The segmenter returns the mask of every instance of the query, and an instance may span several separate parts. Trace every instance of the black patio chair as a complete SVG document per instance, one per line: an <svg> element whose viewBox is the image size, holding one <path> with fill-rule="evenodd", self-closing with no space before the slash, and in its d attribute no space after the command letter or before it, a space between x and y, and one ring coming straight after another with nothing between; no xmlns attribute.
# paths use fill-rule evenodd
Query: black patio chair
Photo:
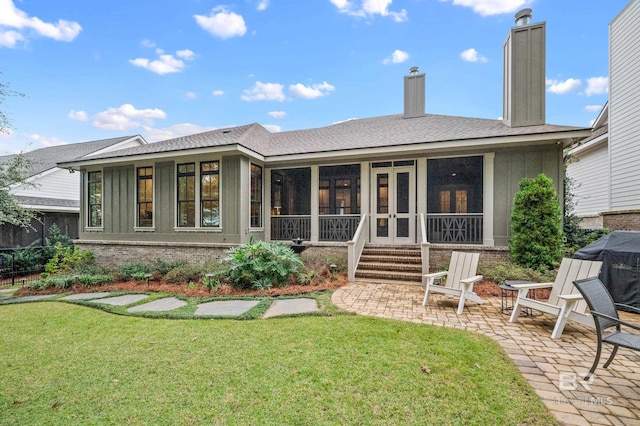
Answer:
<svg viewBox="0 0 640 426"><path fill-rule="evenodd" d="M615 303L606 287L597 277L593 277L574 281L575 286L582 295L587 303L589 307L595 323L597 336L597 350L594 362L589 372L585 377L585 380L589 379L597 367L602 349L603 343L614 345L611 354L603 367L607 368L614 358L619 347L635 350L640 350L640 335L623 332L620 330L622 325L636 330L640 330L640 326L626 322L620 319L618 315L617 307L623 307L629 311L640 314L640 309L627 305ZM616 327L608 334L604 335L611 327Z"/></svg>

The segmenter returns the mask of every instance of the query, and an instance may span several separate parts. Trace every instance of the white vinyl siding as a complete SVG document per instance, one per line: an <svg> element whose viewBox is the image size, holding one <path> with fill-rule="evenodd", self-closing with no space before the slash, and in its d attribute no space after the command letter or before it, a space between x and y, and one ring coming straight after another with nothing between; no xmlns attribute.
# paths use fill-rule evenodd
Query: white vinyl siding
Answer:
<svg viewBox="0 0 640 426"><path fill-rule="evenodd" d="M610 75L609 132L611 175L611 210L640 209L640 140L640 71L640 57L636 54L640 49L640 34L637 30L637 18L640 14L640 0L634 0L610 23Z"/></svg>
<svg viewBox="0 0 640 426"><path fill-rule="evenodd" d="M65 169L60 169L56 168L43 173L32 180L37 185L36 187L16 188L11 191L14 196L22 196L57 199L74 200L79 200L80 182L80 172L71 173Z"/></svg>
<svg viewBox="0 0 640 426"><path fill-rule="evenodd" d="M574 183L573 191L575 206L574 213L580 217L591 216L597 215L604 211L608 211L609 188L608 151L606 140L587 151L574 155L575 161L569 164L567 168L568 176L573 179Z"/></svg>

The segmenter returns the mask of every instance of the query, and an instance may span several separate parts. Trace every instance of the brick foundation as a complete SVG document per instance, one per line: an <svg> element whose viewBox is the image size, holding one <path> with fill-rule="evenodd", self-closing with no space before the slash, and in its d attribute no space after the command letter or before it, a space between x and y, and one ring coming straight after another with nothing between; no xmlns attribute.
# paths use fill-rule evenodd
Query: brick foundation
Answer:
<svg viewBox="0 0 640 426"><path fill-rule="evenodd" d="M610 229L612 231L618 230L635 231L640 231L640 211L634 210L635 211L619 212L611 212L603 213L603 226Z"/></svg>
<svg viewBox="0 0 640 426"><path fill-rule="evenodd" d="M234 245L182 243L142 242L107 241L86 241L80 240L74 242L80 249L89 250L93 253L98 265L114 267L124 263L133 262L151 263L157 259L168 261L184 260L193 264L202 264L207 261L226 257L225 250ZM450 262L451 251L455 250L481 253L480 266L488 266L509 260L508 247L471 246L467 245L430 245L430 268L433 269ZM346 264L347 246L309 246L304 253L311 254L327 254L343 256Z"/></svg>

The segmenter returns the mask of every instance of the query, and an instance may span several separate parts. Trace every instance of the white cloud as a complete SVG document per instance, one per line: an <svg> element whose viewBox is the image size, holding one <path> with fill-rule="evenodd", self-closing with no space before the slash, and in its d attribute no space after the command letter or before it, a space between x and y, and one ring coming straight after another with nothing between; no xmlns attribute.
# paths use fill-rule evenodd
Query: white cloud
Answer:
<svg viewBox="0 0 640 426"><path fill-rule="evenodd" d="M213 96L216 97L224 95L225 92L223 90L217 89L218 90L213 90L212 93Z"/></svg>
<svg viewBox="0 0 640 426"><path fill-rule="evenodd" d="M269 5L270 1L268 0L260 0L257 5L256 8L258 11L263 11L267 9Z"/></svg>
<svg viewBox="0 0 640 426"><path fill-rule="evenodd" d="M180 50L176 52L176 55L181 58L188 60L192 60L195 56L195 53L192 51L188 49L183 49L185 50Z"/></svg>
<svg viewBox="0 0 640 426"><path fill-rule="evenodd" d="M409 56L407 52L399 50L395 50L391 55L383 60L383 64L391 64L389 63L397 64L402 63L408 60Z"/></svg>
<svg viewBox="0 0 640 426"><path fill-rule="evenodd" d="M179 123L166 128L154 128L150 126L143 126L142 132L146 140L150 142L155 142L174 138L182 136L200 133L216 129L216 127L210 126L201 126L190 123Z"/></svg>
<svg viewBox="0 0 640 426"><path fill-rule="evenodd" d="M407 11L403 9L398 12L388 10L393 0L361 0L360 2L347 0L330 0L333 5L336 6L339 12L352 16L359 17L374 17L376 14L384 17L389 17L396 22L406 22L408 19Z"/></svg>
<svg viewBox="0 0 640 426"><path fill-rule="evenodd" d="M32 149L36 149L41 148L68 144L68 142L59 139L55 137L51 137L35 134L31 134L26 136L36 144Z"/></svg>
<svg viewBox="0 0 640 426"><path fill-rule="evenodd" d="M81 121L87 121L88 119L88 114L84 111L79 111L71 110L68 115L68 117L74 120Z"/></svg>
<svg viewBox="0 0 640 426"><path fill-rule="evenodd" d="M548 86L547 91L551 93L558 94L562 95L577 90L581 86L581 82L579 79L569 78L566 81L562 81L547 79L545 84Z"/></svg>
<svg viewBox="0 0 640 426"><path fill-rule="evenodd" d="M184 97L187 99L196 99L197 97L196 93L189 91L184 94Z"/></svg>
<svg viewBox="0 0 640 426"><path fill-rule="evenodd" d="M585 108L586 111L591 112L598 112L602 109L602 105L586 105Z"/></svg>
<svg viewBox="0 0 640 426"><path fill-rule="evenodd" d="M587 79L587 87L585 90L585 94L588 96L599 94L603 94L608 93L609 89L609 81L608 77L593 77Z"/></svg>
<svg viewBox="0 0 640 426"><path fill-rule="evenodd" d="M179 59L170 54L163 54L162 49L156 49L156 53L159 55L158 59L137 58L128 61L134 65L143 68L160 75L171 73L178 73L183 71L186 66L185 62L181 59ZM195 57L195 53L188 49L183 50L176 51L177 56L186 60L191 60Z"/></svg>
<svg viewBox="0 0 640 426"><path fill-rule="evenodd" d="M284 111L270 111L269 113L268 111L268 115L274 118L283 118L288 114Z"/></svg>
<svg viewBox="0 0 640 426"><path fill-rule="evenodd" d="M143 39L141 43L141 46L149 48L152 48L156 46L155 42L152 42L154 41L147 39Z"/></svg>
<svg viewBox="0 0 640 426"><path fill-rule="evenodd" d="M531 2L533 0L451 0L453 5L461 6L465 7L472 8L474 12L479 14L482 16L487 16L515 12L523 6Z"/></svg>
<svg viewBox="0 0 640 426"><path fill-rule="evenodd" d="M11 30L7 31L0 31L0 47L6 47L13 48L19 42L25 41L25 38L20 33Z"/></svg>
<svg viewBox="0 0 640 426"><path fill-rule="evenodd" d="M210 16L198 15L194 15L194 17L199 26L214 36L222 39L226 39L234 37L240 37L244 35L247 30L245 22L242 16L230 11L224 6L219 6L212 9Z"/></svg>
<svg viewBox="0 0 640 426"><path fill-rule="evenodd" d="M481 55L473 48L469 48L469 49L463 51L460 55L462 59L468 62L481 62L483 63L487 62L487 58Z"/></svg>
<svg viewBox="0 0 640 426"><path fill-rule="evenodd" d="M13 0L0 0L0 29L4 28L11 28L17 30L31 30L40 35L58 41L71 41L76 38L82 29L81 25L76 22L60 19L55 23L44 22L39 17L31 17L15 6ZM10 47L14 47L17 42L26 40L24 34L13 31L2 31L0 34L0 46Z"/></svg>
<svg viewBox="0 0 640 426"><path fill-rule="evenodd" d="M267 125L263 125L263 127L272 133L274 133L281 132L282 130L281 126L277 125L269 124L265 124Z"/></svg>
<svg viewBox="0 0 640 426"><path fill-rule="evenodd" d="M159 109L145 109L139 110L130 104L124 104L117 108L110 107L105 111L98 113L93 116L93 126L99 128L109 130L116 130L123 131L139 127L144 125L151 126L155 119L162 119L166 118L166 113Z"/></svg>
<svg viewBox="0 0 640 426"><path fill-rule="evenodd" d="M258 81L253 88L244 90L241 99L250 102L268 100L281 102L285 100L285 96L283 92L284 87L282 84L274 83L263 83Z"/></svg>
<svg viewBox="0 0 640 426"><path fill-rule="evenodd" d="M334 91L335 87L325 82L321 84L315 84L310 86L306 86L300 83L295 84L290 86L289 89L290 93L295 96L307 99L312 99L324 96L329 94L329 92Z"/></svg>

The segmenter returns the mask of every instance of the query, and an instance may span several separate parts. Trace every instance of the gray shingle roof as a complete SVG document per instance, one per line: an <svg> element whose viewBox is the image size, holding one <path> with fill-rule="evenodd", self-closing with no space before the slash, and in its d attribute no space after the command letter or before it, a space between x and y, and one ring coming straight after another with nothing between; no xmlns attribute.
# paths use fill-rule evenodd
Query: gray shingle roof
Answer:
<svg viewBox="0 0 640 426"><path fill-rule="evenodd" d="M16 196L16 199L23 205L36 206L59 207L75 208L75 209L79 208L79 200L74 200L51 198L36 197L20 196Z"/></svg>
<svg viewBox="0 0 640 426"><path fill-rule="evenodd" d="M57 163L66 162L71 161L121 142L135 136L125 136L114 138L92 141L49 147L38 149L24 153L25 156L33 160L33 169L29 172L29 176L33 176L55 167ZM15 155L0 156L0 165L15 156Z"/></svg>
<svg viewBox="0 0 640 426"><path fill-rule="evenodd" d="M114 151L91 157L93 159L117 158L222 146L239 145L266 157L297 154L314 153L407 145L448 141L471 141L475 139L576 131L584 128L546 124L513 128L506 125L500 120L485 119L427 114L420 117L405 119L402 114L351 120L319 128L271 133L257 123L185 136L122 150Z"/></svg>

